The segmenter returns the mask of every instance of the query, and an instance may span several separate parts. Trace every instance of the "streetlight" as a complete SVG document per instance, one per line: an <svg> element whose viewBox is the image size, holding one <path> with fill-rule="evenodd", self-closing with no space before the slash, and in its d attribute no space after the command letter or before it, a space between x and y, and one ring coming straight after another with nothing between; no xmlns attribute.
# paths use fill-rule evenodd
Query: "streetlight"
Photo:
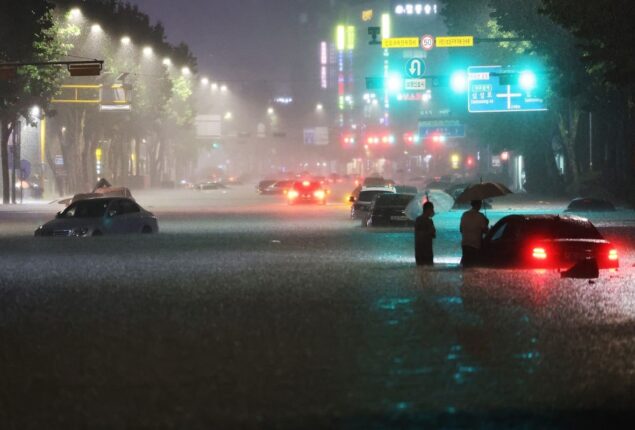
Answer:
<svg viewBox="0 0 635 430"><path fill-rule="evenodd" d="M191 75L191 71L190 68L186 66L181 69L183 76L189 76Z"/></svg>
<svg viewBox="0 0 635 430"><path fill-rule="evenodd" d="M145 57L149 57L152 56L153 52L153 48L149 46L147 46L143 48L143 54Z"/></svg>
<svg viewBox="0 0 635 430"><path fill-rule="evenodd" d="M163 65L168 67L172 65L172 63L171 59L166 57L165 59L164 57L162 64L163 62Z"/></svg>
<svg viewBox="0 0 635 430"><path fill-rule="evenodd" d="M96 33L101 33L102 31L102 27L98 24L93 24L91 27L91 32Z"/></svg>
<svg viewBox="0 0 635 430"><path fill-rule="evenodd" d="M214 82L211 86L211 90L214 92L218 91L219 87L218 83Z"/></svg>
<svg viewBox="0 0 635 430"><path fill-rule="evenodd" d="M269 115L273 115L275 112L273 108L271 107L270 106L267 110L267 114Z"/></svg>
<svg viewBox="0 0 635 430"><path fill-rule="evenodd" d="M209 83L209 79L206 77L204 77L201 79L201 83L203 86L207 86Z"/></svg>
<svg viewBox="0 0 635 430"><path fill-rule="evenodd" d="M226 93L228 91L228 87L226 85L222 85L220 88L220 90L222 93Z"/></svg>
<svg viewBox="0 0 635 430"><path fill-rule="evenodd" d="M125 36L121 38L121 44L125 46L127 46L131 44L131 38L127 36Z"/></svg>
<svg viewBox="0 0 635 430"><path fill-rule="evenodd" d="M224 115L224 119L229 121L230 120L234 117L233 116L232 112L228 112L230 111L226 112L225 117Z"/></svg>
<svg viewBox="0 0 635 430"><path fill-rule="evenodd" d="M316 105L316 110L319 112L323 111L323 106L321 103Z"/></svg>
<svg viewBox="0 0 635 430"><path fill-rule="evenodd" d="M82 14L81 10L78 8L72 8L69 12L69 18L73 19L77 19L81 18Z"/></svg>

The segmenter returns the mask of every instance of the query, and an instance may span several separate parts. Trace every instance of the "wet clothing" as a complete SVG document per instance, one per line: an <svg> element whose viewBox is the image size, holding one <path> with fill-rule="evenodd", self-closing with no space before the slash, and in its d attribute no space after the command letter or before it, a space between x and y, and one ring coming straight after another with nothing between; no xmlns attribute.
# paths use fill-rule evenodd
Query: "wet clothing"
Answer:
<svg viewBox="0 0 635 430"><path fill-rule="evenodd" d="M431 218L425 215L420 215L415 222L415 256L417 265L433 265L433 239L436 238L436 230L433 222Z"/></svg>
<svg viewBox="0 0 635 430"><path fill-rule="evenodd" d="M461 218L460 229L462 236L462 246L463 254L461 264L465 266L471 266L477 264L480 256L483 235L487 233L489 224L489 220L479 211L472 208L464 213Z"/></svg>

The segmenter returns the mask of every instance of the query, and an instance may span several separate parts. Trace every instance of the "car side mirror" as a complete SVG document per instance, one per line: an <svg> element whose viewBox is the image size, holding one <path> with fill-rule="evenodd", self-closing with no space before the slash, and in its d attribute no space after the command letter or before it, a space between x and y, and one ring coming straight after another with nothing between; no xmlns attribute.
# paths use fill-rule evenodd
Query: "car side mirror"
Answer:
<svg viewBox="0 0 635 430"><path fill-rule="evenodd" d="M59 211L55 216L55 218L61 218L62 214L62 211Z"/></svg>
<svg viewBox="0 0 635 430"><path fill-rule="evenodd" d="M356 202L355 201L355 197L354 196L350 196L349 198L349 202L352 203Z"/></svg>

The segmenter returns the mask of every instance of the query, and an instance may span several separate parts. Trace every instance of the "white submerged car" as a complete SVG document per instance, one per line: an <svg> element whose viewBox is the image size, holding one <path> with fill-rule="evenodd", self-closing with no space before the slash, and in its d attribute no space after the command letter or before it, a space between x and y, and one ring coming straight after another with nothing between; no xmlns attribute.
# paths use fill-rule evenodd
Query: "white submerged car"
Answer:
<svg viewBox="0 0 635 430"><path fill-rule="evenodd" d="M132 234L136 233L151 234L159 231L157 218L150 212L145 210L132 200L127 198L121 198L105 197L76 201L63 211L57 214L56 218L39 227L35 232L35 236L78 237L98 236L114 234Z"/></svg>

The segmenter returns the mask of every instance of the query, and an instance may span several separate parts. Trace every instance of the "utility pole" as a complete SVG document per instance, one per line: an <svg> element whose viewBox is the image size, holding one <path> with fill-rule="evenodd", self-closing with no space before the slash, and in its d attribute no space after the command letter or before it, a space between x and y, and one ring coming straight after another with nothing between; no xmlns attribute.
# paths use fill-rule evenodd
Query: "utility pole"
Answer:
<svg viewBox="0 0 635 430"><path fill-rule="evenodd" d="M593 113L589 112L589 171L593 172L593 119L592 114Z"/></svg>

